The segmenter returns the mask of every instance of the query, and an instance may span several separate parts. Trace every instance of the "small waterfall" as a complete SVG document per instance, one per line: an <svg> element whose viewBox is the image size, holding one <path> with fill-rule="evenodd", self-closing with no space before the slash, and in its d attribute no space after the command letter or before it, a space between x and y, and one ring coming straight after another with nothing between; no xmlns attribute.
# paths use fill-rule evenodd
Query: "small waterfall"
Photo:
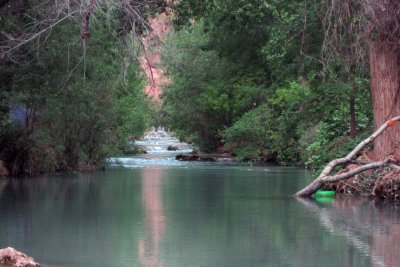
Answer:
<svg viewBox="0 0 400 267"><path fill-rule="evenodd" d="M152 130L148 131L141 140L137 140L133 143L138 146L144 150L149 154L172 154L189 153L193 151L196 147L192 145L182 142L177 138L163 128L162 127L156 128L153 127Z"/></svg>
<svg viewBox="0 0 400 267"><path fill-rule="evenodd" d="M186 162L179 161L175 159L175 155L189 153L198 147L180 141L170 133L163 128L159 128L157 129L153 128L147 132L141 140L134 141L135 145L146 151L146 154L142 154L138 155L121 157L112 157L107 159L107 161L111 167L116 166L116 167L123 166L129 168L154 168L177 167L184 167L198 165L198 163Z"/></svg>

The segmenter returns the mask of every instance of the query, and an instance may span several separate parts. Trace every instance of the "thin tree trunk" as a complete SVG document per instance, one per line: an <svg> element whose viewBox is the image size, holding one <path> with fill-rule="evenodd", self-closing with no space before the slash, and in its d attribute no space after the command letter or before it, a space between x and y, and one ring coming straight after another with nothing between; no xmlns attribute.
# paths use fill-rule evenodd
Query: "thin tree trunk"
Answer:
<svg viewBox="0 0 400 267"><path fill-rule="evenodd" d="M369 41L369 57L370 65L371 87L374 117L374 129L378 129L384 122L390 118L400 114L399 88L400 84L399 75L400 65L398 52L393 49L392 45L380 40L372 41ZM395 124L391 127L380 136L374 140L374 157L378 160L384 159L391 155L392 155L398 160L400 160L400 125Z"/></svg>
<svg viewBox="0 0 400 267"><path fill-rule="evenodd" d="M353 79L353 84L350 93L349 109L350 113L350 136L353 140L355 138L357 133L356 130L357 123L356 122L355 100L356 98L356 90L357 90L354 84L354 80Z"/></svg>

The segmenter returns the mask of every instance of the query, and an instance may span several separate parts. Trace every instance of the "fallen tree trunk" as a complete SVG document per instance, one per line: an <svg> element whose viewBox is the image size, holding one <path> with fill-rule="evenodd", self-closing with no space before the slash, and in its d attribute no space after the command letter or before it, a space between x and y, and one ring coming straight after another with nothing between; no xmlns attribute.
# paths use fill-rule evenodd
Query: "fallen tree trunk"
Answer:
<svg viewBox="0 0 400 267"><path fill-rule="evenodd" d="M349 154L342 158L336 159L327 164L321 173L313 182L303 189L297 192L294 196L297 197L305 197L310 196L318 190L328 183L334 182L342 180L348 179L356 175L365 171L382 167L390 165L396 165L397 160L391 157L389 157L381 161L373 162L363 165L355 169L348 172L331 176L329 175L336 166L349 163L366 145L370 143L385 131L387 128L392 126L400 120L400 116L397 116L387 121L380 127L370 136L357 145Z"/></svg>

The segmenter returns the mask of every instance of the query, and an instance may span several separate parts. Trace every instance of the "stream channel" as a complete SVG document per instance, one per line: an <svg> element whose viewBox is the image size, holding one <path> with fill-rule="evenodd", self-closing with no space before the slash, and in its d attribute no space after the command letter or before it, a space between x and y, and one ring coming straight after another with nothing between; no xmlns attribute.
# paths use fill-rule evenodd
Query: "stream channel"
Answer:
<svg viewBox="0 0 400 267"><path fill-rule="evenodd" d="M139 156L108 159L111 166L104 171L67 176L44 175L40 177L21 179L0 179L0 248L11 246L33 257L44 266L93 267L123 266L156 267L186 267L319 266L400 266L400 210L395 204L372 203L353 198L339 197L328 203L321 203L310 199L298 200L290 196L312 180L313 173L298 168L271 166L256 166L210 162L181 162L174 159L176 154L189 151L193 148L161 130L149 133L136 144L146 147L148 154ZM179 151L167 151L166 146L172 144L179 146Z"/></svg>

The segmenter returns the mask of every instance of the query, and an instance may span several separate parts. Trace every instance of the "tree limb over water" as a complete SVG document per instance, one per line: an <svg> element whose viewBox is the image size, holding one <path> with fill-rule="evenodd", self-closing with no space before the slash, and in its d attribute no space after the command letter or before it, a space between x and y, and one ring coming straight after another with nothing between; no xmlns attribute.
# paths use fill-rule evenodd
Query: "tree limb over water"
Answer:
<svg viewBox="0 0 400 267"><path fill-rule="evenodd" d="M344 157L331 161L323 170L319 176L310 184L306 187L299 191L293 196L298 197L306 197L311 195L321 188L326 184L342 180L348 179L360 173L364 172L368 170L375 169L386 166L391 165L397 166L397 159L390 156L383 160L369 163L347 172L339 174L333 175L329 175L336 166L346 164L351 162L353 158L365 148L365 146L372 142L388 128L400 121L400 116L397 116L387 121L382 125L370 136L357 145L349 154Z"/></svg>
<svg viewBox="0 0 400 267"><path fill-rule="evenodd" d="M121 37L125 37L129 32L136 37L141 34L151 32L151 27L147 21L147 17L155 10L164 8L165 3L154 0L146 0L142 1L136 0L129 1L123 0L75 0L53 1L47 0L41 1L36 5L22 2L18 5L14 4L7 4L10 1L0 0L0 9L10 9L14 16L24 17L32 21L24 25L13 25L9 30L0 32L1 39L0 44L0 59L17 62L26 55L26 51L16 51L21 47L29 43L36 42L35 49L40 50L42 43L46 40L56 26L68 19L76 23L81 23L80 32L80 36L83 41L92 34L89 29L90 24L96 25L97 21L96 14L106 13L111 10L115 11L120 22L119 33Z"/></svg>

